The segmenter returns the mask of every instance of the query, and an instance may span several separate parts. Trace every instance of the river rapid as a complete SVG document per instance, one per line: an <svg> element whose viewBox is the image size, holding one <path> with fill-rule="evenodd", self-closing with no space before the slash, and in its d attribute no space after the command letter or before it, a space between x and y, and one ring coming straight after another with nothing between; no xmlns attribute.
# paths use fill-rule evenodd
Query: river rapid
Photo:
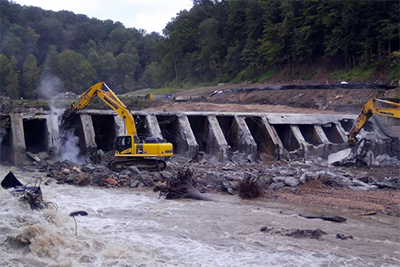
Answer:
<svg viewBox="0 0 400 267"><path fill-rule="evenodd" d="M287 204L270 200L242 200L237 196L217 194L206 194L217 201L200 201L188 199L176 200L165 200L149 189L82 187L67 185L58 185L53 182L48 185L41 184L44 201L55 202L58 206L58 210L33 211L23 205L6 190L0 188L0 266L57 266L61 267L78 266L114 266L118 267L135 266L183 266L187 267L214 266L400 266L400 218L378 214L374 216L359 216L360 211L342 210L317 206L310 206ZM319 239L299 238L271 234L259 230L262 226L289 229L320 229L328 234ZM0 181L11 170L23 184L34 183L36 177L44 178L41 172L23 172L11 167L0 166ZM337 223L315 219L307 219L294 215L283 215L280 211L292 213L308 213L343 216L348 220L344 223ZM72 212L84 210L89 216L76 216L76 221L68 215ZM335 237L337 233L354 238L343 240Z"/></svg>

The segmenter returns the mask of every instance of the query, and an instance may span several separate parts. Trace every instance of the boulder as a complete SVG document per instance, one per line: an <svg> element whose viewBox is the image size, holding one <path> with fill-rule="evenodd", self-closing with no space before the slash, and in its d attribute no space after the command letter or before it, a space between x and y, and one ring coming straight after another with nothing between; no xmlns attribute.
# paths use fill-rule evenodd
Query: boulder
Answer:
<svg viewBox="0 0 400 267"><path fill-rule="evenodd" d="M83 172L87 172L89 173L93 172L96 168L93 164L87 164L89 165L82 166L81 169Z"/></svg>
<svg viewBox="0 0 400 267"><path fill-rule="evenodd" d="M284 183L288 186L294 187L300 184L300 180L294 177L286 177L284 181Z"/></svg>
<svg viewBox="0 0 400 267"><path fill-rule="evenodd" d="M73 177L73 184L76 185L81 186L85 186L90 184L91 180L89 175L85 173L81 173L76 175Z"/></svg>
<svg viewBox="0 0 400 267"><path fill-rule="evenodd" d="M274 183L269 186L270 191L271 190L275 190L274 191L279 189L285 186L286 185L282 182L276 182L278 183Z"/></svg>
<svg viewBox="0 0 400 267"><path fill-rule="evenodd" d="M118 183L115 179L108 177L110 178L107 178L103 180L104 182L105 183L109 185L114 186L118 185Z"/></svg>
<svg viewBox="0 0 400 267"><path fill-rule="evenodd" d="M139 186L140 182L138 179L133 180L130 184L130 187L133 188L135 188Z"/></svg>
<svg viewBox="0 0 400 267"><path fill-rule="evenodd" d="M135 166L130 166L126 169L129 171L133 174L140 174L140 173L139 169Z"/></svg>

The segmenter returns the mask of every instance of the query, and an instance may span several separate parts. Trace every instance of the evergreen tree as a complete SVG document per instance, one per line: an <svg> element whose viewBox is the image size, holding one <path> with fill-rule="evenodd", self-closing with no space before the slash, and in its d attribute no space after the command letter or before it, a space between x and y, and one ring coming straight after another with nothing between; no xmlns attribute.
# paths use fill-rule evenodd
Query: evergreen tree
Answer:
<svg viewBox="0 0 400 267"><path fill-rule="evenodd" d="M23 70L21 80L20 95L25 98L31 98L35 97L35 92L34 92L38 84L39 78L39 69L37 65L37 61L34 55L30 54L26 59L23 65Z"/></svg>
<svg viewBox="0 0 400 267"><path fill-rule="evenodd" d="M17 67L18 62L14 56L12 56L10 60L9 72L5 78L5 82L6 84L5 89L6 95L12 99L17 99L19 98L19 94L18 90L19 86L19 76L20 72Z"/></svg>

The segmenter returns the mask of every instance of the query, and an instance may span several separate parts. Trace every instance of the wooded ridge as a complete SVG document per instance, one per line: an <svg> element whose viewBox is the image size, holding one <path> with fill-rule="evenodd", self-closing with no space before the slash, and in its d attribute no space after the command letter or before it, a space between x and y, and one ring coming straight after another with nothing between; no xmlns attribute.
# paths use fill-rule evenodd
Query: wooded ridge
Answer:
<svg viewBox="0 0 400 267"><path fill-rule="evenodd" d="M344 73L359 72L359 78L369 79L374 72L383 72L387 80L400 80L400 51L399 36L400 6L399 1L320 1L312 0L302 1L280 0L194 0L194 6L189 10L182 11L166 25L162 35L132 28L126 28L122 23L109 20L104 21L67 11L54 12L31 6L22 6L8 0L0 0L0 94L16 99L21 97L32 99L67 91L81 93L98 81L104 81L117 93L124 93L143 88L180 87L202 84L215 84L219 82L233 82L250 81L265 82L279 72L285 71L288 77L311 79L322 71L318 67L309 72L298 71L303 66L323 61L332 66L332 79L340 79ZM39 92L50 83L52 90L44 95Z"/></svg>

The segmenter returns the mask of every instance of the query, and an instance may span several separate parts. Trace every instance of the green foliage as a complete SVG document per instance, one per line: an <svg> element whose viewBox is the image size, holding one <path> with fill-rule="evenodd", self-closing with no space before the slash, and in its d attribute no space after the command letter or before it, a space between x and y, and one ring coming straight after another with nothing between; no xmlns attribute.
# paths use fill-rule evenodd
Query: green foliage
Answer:
<svg viewBox="0 0 400 267"><path fill-rule="evenodd" d="M252 81L252 79L254 76L252 69L248 68L246 69L241 71L231 82L236 83L238 83L242 81Z"/></svg>
<svg viewBox="0 0 400 267"><path fill-rule="evenodd" d="M2 54L0 54L0 94L4 94L4 90L7 84L6 83L6 78L8 75L10 71L10 61L6 55Z"/></svg>
<svg viewBox="0 0 400 267"><path fill-rule="evenodd" d="M26 98L30 99L34 97L35 96L35 92L34 92L38 84L39 78L40 78L39 73L39 69L37 65L37 61L34 55L30 54L26 59L23 65L23 71L21 79L22 86L20 88L20 93L23 98Z"/></svg>
<svg viewBox="0 0 400 267"><path fill-rule="evenodd" d="M301 76L301 79L304 80L311 80L316 76L320 74L321 70L322 69L317 69L317 70L311 73L305 74Z"/></svg>
<svg viewBox="0 0 400 267"><path fill-rule="evenodd" d="M145 93L160 94L172 94L178 91L178 89L176 88L162 88L158 89L154 89L150 90L147 92Z"/></svg>
<svg viewBox="0 0 400 267"><path fill-rule="evenodd" d="M10 97L12 99L17 99L19 98L19 94L18 90L19 86L19 76L20 72L17 68L17 63L18 63L15 57L13 55L10 60L9 67L9 71L5 78L5 89L6 95Z"/></svg>
<svg viewBox="0 0 400 267"><path fill-rule="evenodd" d="M261 83L263 83L267 81L276 75L279 70L278 68L271 68L269 69L261 75L258 78L257 76L257 81Z"/></svg>
<svg viewBox="0 0 400 267"><path fill-rule="evenodd" d="M60 79L64 81L65 90L74 92L78 94L82 92L82 88L88 88L95 83L96 74L96 70L92 66L82 55L72 50L66 50L60 54L58 62L58 70L57 75Z"/></svg>
<svg viewBox="0 0 400 267"><path fill-rule="evenodd" d="M391 53L388 58L389 64L390 67L394 67L398 65L400 62L400 51L395 51Z"/></svg>
<svg viewBox="0 0 400 267"><path fill-rule="evenodd" d="M388 80L400 80L400 63L398 63L398 64L394 66L389 69L389 73L387 77Z"/></svg>
<svg viewBox="0 0 400 267"><path fill-rule="evenodd" d="M7 0L0 0L0 42L0 61L2 65L0 81L0 90L16 97L19 91L24 98L35 98L34 87L37 77L53 75L60 79L65 91L81 92L98 81L105 81L118 93L125 93L142 88L177 87L189 87L194 84L208 84L217 82L266 81L277 70L288 70L286 77L299 76L305 80L315 77L316 73L294 73L302 64L324 59L351 71L333 73L332 77L337 80L366 79L371 76L372 67L360 67L378 63L383 67L387 67L388 78L397 79L400 24L400 1L349 1L335 0L329 1L307 0L294 1L290 0L248 0L226 1L196 0L190 10L182 11L166 25L162 35L125 27L120 23L109 20L103 21L66 11L54 12L30 6L23 6ZM12 55L18 63L10 69Z"/></svg>
<svg viewBox="0 0 400 267"><path fill-rule="evenodd" d="M344 69L337 71L333 72L330 76L330 80L335 81L364 81L370 79L375 70L375 66L359 66L361 67L357 67L349 69Z"/></svg>

